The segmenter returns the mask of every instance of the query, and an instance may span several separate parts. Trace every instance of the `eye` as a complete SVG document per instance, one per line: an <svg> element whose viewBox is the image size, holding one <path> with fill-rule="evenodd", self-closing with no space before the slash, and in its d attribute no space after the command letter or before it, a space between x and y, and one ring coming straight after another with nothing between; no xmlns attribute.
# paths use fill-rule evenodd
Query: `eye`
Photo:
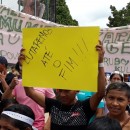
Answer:
<svg viewBox="0 0 130 130"><path fill-rule="evenodd" d="M113 100L115 98L111 96L108 97L109 100Z"/></svg>
<svg viewBox="0 0 130 130"><path fill-rule="evenodd" d="M123 102L125 100L123 98L119 98L118 100L119 102Z"/></svg>

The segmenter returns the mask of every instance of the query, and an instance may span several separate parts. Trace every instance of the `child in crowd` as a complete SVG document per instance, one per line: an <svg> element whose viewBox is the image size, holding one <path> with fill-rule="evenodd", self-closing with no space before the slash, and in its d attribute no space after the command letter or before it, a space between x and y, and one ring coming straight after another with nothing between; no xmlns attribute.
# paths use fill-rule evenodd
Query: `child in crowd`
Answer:
<svg viewBox="0 0 130 130"><path fill-rule="evenodd" d="M121 126L119 122L120 121L118 121L115 119L111 118L107 116L101 116L103 117L99 117L94 120L94 122L93 122L88 126L87 130L122 130Z"/></svg>
<svg viewBox="0 0 130 130"><path fill-rule="evenodd" d="M5 109L0 116L0 130L38 130L31 125L33 124L35 117L33 111L28 106L20 104L15 104L17 105L13 105Z"/></svg>
<svg viewBox="0 0 130 130"><path fill-rule="evenodd" d="M114 83L114 82L123 82L123 79L124 79L123 73L120 72L118 71L115 71L111 73L110 77L109 77L109 83L107 84L106 89L110 83ZM108 110L106 105L106 103L105 103L105 107L104 107L104 115L106 115L108 113ZM105 101L104 101L105 102Z"/></svg>
<svg viewBox="0 0 130 130"><path fill-rule="evenodd" d="M130 116L128 112L126 112L126 108L128 104L129 106L130 100L130 88L126 83L122 82L114 82L116 83L112 83L109 85L108 86L106 90L106 94L105 98L107 107L109 111L107 115L108 116L112 118L117 119L120 123L121 127L122 125L122 130L130 130Z"/></svg>
<svg viewBox="0 0 130 130"><path fill-rule="evenodd" d="M51 130L86 130L90 119L93 116L97 109L97 107L102 98L103 98L105 90L105 76L103 64L102 65L104 54L104 50L102 45L100 44L96 46L96 49L99 53L99 64L98 83L98 91L90 98L83 101L77 101L76 96L76 95L78 92L79 91L69 90L65 90L57 89L57 98L58 100L47 98L43 95L37 93L33 88L29 87L27 88L25 87L26 94L40 105L46 109L51 115Z"/></svg>

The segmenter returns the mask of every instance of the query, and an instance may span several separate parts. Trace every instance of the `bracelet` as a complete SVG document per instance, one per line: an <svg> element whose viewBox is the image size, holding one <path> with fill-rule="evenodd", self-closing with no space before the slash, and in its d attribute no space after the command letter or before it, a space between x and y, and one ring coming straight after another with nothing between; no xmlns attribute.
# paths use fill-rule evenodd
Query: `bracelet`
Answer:
<svg viewBox="0 0 130 130"><path fill-rule="evenodd" d="M99 63L98 67L104 67L104 63Z"/></svg>

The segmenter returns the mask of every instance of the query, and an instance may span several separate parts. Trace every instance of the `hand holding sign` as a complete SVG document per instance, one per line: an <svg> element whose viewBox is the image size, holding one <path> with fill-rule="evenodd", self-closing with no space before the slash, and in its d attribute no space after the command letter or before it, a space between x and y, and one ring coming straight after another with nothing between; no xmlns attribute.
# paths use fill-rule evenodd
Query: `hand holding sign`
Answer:
<svg viewBox="0 0 130 130"><path fill-rule="evenodd" d="M25 54L25 61L23 64L23 84L26 86L31 86L48 87L53 88L70 89L74 90L75 89L80 89L85 90L88 86L88 90L92 90L96 91L97 82L98 62L98 56L96 50L95 52L95 47L98 42L99 32L99 28L97 27L65 27L63 28L37 28L24 29L23 32L23 47L26 49ZM98 50L101 49L101 45L98 45Z"/></svg>

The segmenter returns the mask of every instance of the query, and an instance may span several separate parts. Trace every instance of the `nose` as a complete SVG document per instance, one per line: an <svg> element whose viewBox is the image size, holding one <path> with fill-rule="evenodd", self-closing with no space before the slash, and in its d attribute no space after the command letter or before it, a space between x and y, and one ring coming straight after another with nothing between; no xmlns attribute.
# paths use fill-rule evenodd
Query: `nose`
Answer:
<svg viewBox="0 0 130 130"><path fill-rule="evenodd" d="M65 95L66 97L66 94L63 90L60 94L60 96L64 97Z"/></svg>
<svg viewBox="0 0 130 130"><path fill-rule="evenodd" d="M113 100L112 103L112 105L116 106L119 105L117 100Z"/></svg>

